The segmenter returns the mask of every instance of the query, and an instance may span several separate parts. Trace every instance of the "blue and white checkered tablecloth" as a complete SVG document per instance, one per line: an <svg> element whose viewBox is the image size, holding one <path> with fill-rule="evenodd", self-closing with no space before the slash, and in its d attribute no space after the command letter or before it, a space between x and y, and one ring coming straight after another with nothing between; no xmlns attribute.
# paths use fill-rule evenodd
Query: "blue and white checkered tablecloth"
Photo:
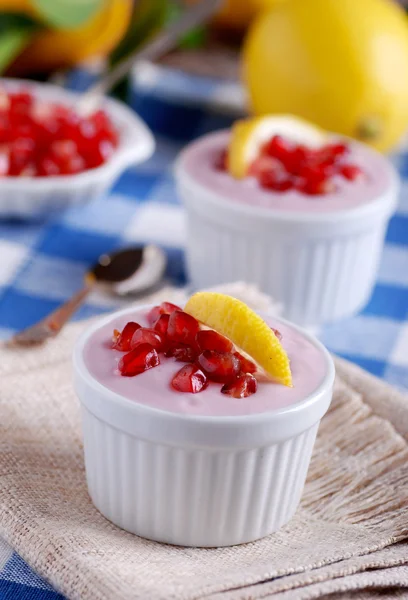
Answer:
<svg viewBox="0 0 408 600"><path fill-rule="evenodd" d="M230 120L209 110L208 103L212 95L219 100L220 90L212 83L206 96L206 109L179 101L174 93L166 95L164 81L149 77L147 86L134 99L134 106L155 132L158 143L157 151L150 161L124 174L109 196L90 205L73 209L55 220L45 223L0 222L0 337L4 338L39 319L80 288L85 271L102 253L133 242L157 242L164 248L168 256L167 278L176 285L186 283L183 261L185 229L184 215L176 194L172 174L172 163L178 151L189 140L211 130L227 126ZM358 316L325 328L320 337L330 349L398 387L408 388L408 155L402 152L393 159L403 179L402 193L398 211L390 223L376 287L368 306ZM13 550L0 540L0 600L56 600L63 597L36 575ZM115 301L96 295L75 315L79 320L115 308ZM183 89L181 75L171 74L175 89Z"/></svg>

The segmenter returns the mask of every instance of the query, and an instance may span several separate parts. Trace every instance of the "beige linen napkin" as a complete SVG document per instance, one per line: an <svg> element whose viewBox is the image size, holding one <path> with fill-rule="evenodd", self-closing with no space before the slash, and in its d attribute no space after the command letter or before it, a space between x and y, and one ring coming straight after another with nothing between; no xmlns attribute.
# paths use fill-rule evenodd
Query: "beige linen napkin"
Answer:
<svg viewBox="0 0 408 600"><path fill-rule="evenodd" d="M257 542L233 548L215 549L176 548L147 541L122 531L104 519L93 506L87 494L83 462L79 407L72 389L70 360L73 342L85 325L81 323L68 327L62 336L41 349L14 352L0 348L1 406L0 441L0 533L32 567L72 600L252 600L264 598L304 600L319 598L342 600L359 590L358 599L376 598L379 590L408 597L408 547L404 542L408 536L407 508L408 504L408 401L397 391L342 360L336 359L337 378L332 406L321 425L301 505L293 520L279 532ZM249 301L254 307L267 308L268 300L250 288L236 286L227 290ZM177 302L180 294L167 289L162 295Z"/></svg>

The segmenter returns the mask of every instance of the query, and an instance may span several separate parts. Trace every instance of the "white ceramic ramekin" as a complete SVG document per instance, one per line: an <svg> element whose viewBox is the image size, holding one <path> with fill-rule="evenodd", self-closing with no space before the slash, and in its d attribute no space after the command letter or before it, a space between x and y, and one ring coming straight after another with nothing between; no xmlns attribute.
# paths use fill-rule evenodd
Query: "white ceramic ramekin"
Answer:
<svg viewBox="0 0 408 600"><path fill-rule="evenodd" d="M95 331L112 320L112 314L88 329L77 342L74 354L74 371L75 389L82 406L85 461L89 493L95 505L105 517L123 529L152 540L183 546L212 547L233 545L252 541L272 533L290 520L299 504L319 423L330 405L334 376L334 365L329 354L317 340L304 333L323 353L328 368L325 379L317 390L303 401L287 408L267 413L233 417L209 417L191 416L162 411L124 398L106 388L90 375L83 358L84 346ZM127 309L118 314L132 314L132 310Z"/></svg>
<svg viewBox="0 0 408 600"><path fill-rule="evenodd" d="M183 158L188 151L188 147L181 156L176 166L176 177L179 193L187 211L187 235L186 258L191 285L194 290L239 280L253 283L283 305L283 313L286 318L303 326L316 326L352 315L360 310L368 301L373 288L388 221L396 206L398 189L398 177L390 166L391 182L388 192L372 201L352 209L324 213L286 212L234 202L206 188L191 177L185 168Z"/></svg>
<svg viewBox="0 0 408 600"><path fill-rule="evenodd" d="M147 127L137 115L123 104L112 99L104 99L102 106L120 133L120 144L109 160L99 167L75 175L34 178L28 177L4 177L0 179L0 218L43 218L59 212L73 205L87 203L105 194L128 166L142 162L152 155L155 145L153 136ZM38 98L47 102L53 101L75 107L81 95L53 85L15 79L0 79L0 89L15 91L21 89L28 89Z"/></svg>

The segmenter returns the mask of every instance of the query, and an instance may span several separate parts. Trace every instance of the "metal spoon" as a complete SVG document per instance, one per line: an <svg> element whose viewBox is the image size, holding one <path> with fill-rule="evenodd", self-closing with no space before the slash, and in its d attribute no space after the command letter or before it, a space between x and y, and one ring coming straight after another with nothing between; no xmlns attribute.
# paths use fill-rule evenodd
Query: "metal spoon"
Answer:
<svg viewBox="0 0 408 600"><path fill-rule="evenodd" d="M39 345L58 334L66 323L82 304L90 293L97 287L116 294L123 295L132 292L145 292L156 286L163 276L166 265L166 258L164 252L158 247L154 245L148 245L124 249L114 253L101 255L96 263L86 274L84 280L84 287L58 308L39 322L15 334L6 344L10 347L17 347Z"/></svg>

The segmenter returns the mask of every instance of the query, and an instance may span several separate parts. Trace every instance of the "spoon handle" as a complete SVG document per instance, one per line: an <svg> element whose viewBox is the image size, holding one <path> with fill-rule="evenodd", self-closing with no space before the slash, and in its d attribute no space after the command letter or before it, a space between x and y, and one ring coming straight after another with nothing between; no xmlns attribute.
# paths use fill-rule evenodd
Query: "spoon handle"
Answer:
<svg viewBox="0 0 408 600"><path fill-rule="evenodd" d="M43 319L37 323L19 332L6 342L8 347L24 347L43 344L48 339L56 336L71 317L78 309L82 304L94 286L90 283L72 296L72 297Z"/></svg>
<svg viewBox="0 0 408 600"><path fill-rule="evenodd" d="M136 62L156 60L175 47L182 36L197 26L205 23L214 15L222 0L201 0L199 3L186 10L178 20L171 24L162 32L119 62L109 73L92 86L84 93L77 106L82 113L86 113L96 109L102 97L129 72Z"/></svg>

